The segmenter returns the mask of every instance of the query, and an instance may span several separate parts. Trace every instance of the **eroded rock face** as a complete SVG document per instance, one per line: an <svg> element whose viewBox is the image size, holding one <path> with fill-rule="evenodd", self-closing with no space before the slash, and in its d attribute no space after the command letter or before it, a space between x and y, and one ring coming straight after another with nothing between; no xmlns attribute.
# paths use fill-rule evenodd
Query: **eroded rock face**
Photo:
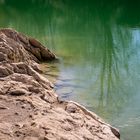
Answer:
<svg viewBox="0 0 140 140"><path fill-rule="evenodd" d="M23 62L31 60L33 60L37 62L43 61L54 60L56 57L50 50L46 48L40 43L36 40L32 38L26 36L13 30L7 29L1 29L0 32L0 45L1 45L0 49L1 55L0 60L5 61L3 60L8 60L13 62L17 62L21 61Z"/></svg>
<svg viewBox="0 0 140 140"><path fill-rule="evenodd" d="M114 128L102 120L95 114L87 110L79 104L72 102L60 101L56 95L53 90L53 85L45 78L41 75L41 71L37 63L38 62L43 61L54 60L56 56L36 40L28 37L22 34L10 29L2 29L0 32L0 140L65 140L118 140L120 135L118 131Z"/></svg>

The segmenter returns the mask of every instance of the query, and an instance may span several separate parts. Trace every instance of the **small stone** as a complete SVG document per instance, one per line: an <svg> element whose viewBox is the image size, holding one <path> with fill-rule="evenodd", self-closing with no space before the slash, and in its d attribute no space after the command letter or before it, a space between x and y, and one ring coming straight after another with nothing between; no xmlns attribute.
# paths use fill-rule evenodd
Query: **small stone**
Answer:
<svg viewBox="0 0 140 140"><path fill-rule="evenodd" d="M70 113L76 113L77 109L77 106L71 103L68 103L66 107L66 111Z"/></svg>
<svg viewBox="0 0 140 140"><path fill-rule="evenodd" d="M25 95L27 92L23 89L19 89L21 90L14 90L9 92L10 95L14 96L18 96Z"/></svg>

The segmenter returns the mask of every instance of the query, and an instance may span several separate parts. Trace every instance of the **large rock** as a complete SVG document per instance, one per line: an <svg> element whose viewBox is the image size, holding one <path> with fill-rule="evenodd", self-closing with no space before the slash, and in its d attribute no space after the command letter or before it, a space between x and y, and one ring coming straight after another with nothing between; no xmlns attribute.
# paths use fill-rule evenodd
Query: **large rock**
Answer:
<svg viewBox="0 0 140 140"><path fill-rule="evenodd" d="M56 95L53 90L53 85L45 78L41 75L41 71L37 63L37 62L44 61L52 60L56 59L56 56L35 39L26 36L13 30L9 29L2 29L0 32L0 140L118 140L120 136L118 130L106 123L99 117L95 114L89 111L77 103L73 102L60 101Z"/></svg>
<svg viewBox="0 0 140 140"><path fill-rule="evenodd" d="M36 40L32 38L26 36L13 30L7 29L1 29L0 32L0 46L1 44L0 51L0 61L9 60L11 62L17 62L21 61L23 62L31 60L33 60L37 62L44 61L52 60L56 58L54 54L48 49L46 48L40 43Z"/></svg>

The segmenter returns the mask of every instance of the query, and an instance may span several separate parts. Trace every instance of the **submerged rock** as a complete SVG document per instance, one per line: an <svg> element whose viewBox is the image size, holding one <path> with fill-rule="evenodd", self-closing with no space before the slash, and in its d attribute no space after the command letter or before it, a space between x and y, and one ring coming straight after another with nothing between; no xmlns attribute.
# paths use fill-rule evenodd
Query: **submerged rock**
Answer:
<svg viewBox="0 0 140 140"><path fill-rule="evenodd" d="M80 105L74 102L59 101L59 100L53 89L53 85L45 78L40 74L41 70L37 63L44 61L55 60L56 56L48 49L44 47L41 43L34 39L26 36L11 29L1 29L0 32L0 140L65 140L118 140L120 136L118 130L106 123L99 117L95 114L89 111Z"/></svg>

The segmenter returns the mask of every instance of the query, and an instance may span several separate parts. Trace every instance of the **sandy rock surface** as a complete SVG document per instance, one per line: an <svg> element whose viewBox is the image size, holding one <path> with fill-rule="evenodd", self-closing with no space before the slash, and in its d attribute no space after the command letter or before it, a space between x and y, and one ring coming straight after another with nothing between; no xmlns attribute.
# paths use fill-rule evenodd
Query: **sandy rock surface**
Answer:
<svg viewBox="0 0 140 140"><path fill-rule="evenodd" d="M74 102L60 101L56 95L53 90L53 85L45 78L40 74L41 72L38 63L42 61L46 61L55 60L56 56L48 49L44 47L41 43L34 39L26 36L11 29L1 29L0 32L0 140L118 140L120 136L118 130L117 130L105 122L95 114L85 109L85 108Z"/></svg>

